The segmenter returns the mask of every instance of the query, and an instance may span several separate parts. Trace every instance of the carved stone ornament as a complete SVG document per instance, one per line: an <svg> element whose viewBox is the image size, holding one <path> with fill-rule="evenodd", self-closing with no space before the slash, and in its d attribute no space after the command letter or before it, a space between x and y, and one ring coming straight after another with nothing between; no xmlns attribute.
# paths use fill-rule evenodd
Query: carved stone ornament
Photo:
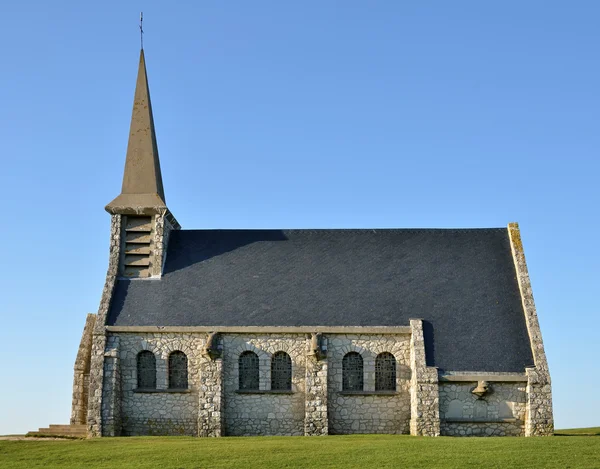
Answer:
<svg viewBox="0 0 600 469"><path fill-rule="evenodd" d="M220 358L222 353L222 346L219 340L219 332L210 332L207 336L207 341L202 355L208 356L211 360L215 360L216 358Z"/></svg>
<svg viewBox="0 0 600 469"><path fill-rule="evenodd" d="M310 350L308 355L315 357L318 361L326 357L326 346L324 342L322 334L317 332L311 334Z"/></svg>
<svg viewBox="0 0 600 469"><path fill-rule="evenodd" d="M478 385L470 391L476 396L477 396L477 399L483 399L484 396L490 392L491 392L491 387L487 381L478 381Z"/></svg>

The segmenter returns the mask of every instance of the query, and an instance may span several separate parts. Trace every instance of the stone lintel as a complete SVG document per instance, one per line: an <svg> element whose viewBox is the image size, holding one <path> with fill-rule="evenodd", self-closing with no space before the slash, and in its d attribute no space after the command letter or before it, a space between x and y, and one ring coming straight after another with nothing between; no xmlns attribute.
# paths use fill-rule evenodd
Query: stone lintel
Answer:
<svg viewBox="0 0 600 469"><path fill-rule="evenodd" d="M300 333L310 334L314 332L318 332L334 334L411 334L411 326L309 326L215 326L106 326L106 332L131 333L203 333L210 332L229 333L233 334L238 333L242 333L246 334L251 333L271 334Z"/></svg>

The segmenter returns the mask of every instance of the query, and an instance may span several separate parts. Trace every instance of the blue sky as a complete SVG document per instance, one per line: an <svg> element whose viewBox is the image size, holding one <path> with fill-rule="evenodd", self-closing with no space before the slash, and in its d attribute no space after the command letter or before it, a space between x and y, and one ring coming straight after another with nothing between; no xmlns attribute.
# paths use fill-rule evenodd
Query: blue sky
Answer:
<svg viewBox="0 0 600 469"><path fill-rule="evenodd" d="M0 241L2 247L0 311L0 434L22 432L69 419L73 363L87 312L96 312L107 267L109 217L102 208L120 192L139 50L138 11L144 10L145 47L167 202L184 228L409 227L497 227L517 220L520 224L553 381L557 427L600 426L600 405L597 338L600 321L598 302L599 163L600 65L598 59L600 3L593 1L416 2L364 1L93 2L20 0L0 3L0 43L4 44L0 77L0 154L5 205Z"/></svg>

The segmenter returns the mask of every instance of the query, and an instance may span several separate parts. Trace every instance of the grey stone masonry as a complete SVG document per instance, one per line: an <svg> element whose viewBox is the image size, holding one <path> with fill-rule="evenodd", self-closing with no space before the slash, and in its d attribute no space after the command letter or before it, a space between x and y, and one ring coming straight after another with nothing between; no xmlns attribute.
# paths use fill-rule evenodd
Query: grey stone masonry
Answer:
<svg viewBox="0 0 600 469"><path fill-rule="evenodd" d="M410 334L369 334L344 334L328 335L328 348L327 352L328 368L328 386L329 434L376 433L400 434L409 432L410 409ZM376 356L382 353L388 353L394 356L396 363L396 379L394 389L387 391L375 391L375 368ZM361 355L363 366L363 390L343 390L343 359L345 355L353 352Z"/></svg>
<svg viewBox="0 0 600 469"><path fill-rule="evenodd" d="M422 320L411 320L409 329L404 331L321 334L322 353L315 354L310 332L237 332L210 334L205 331L158 330L154 332L112 331L92 337L92 350L99 350L102 340L102 370L101 405L100 433L92 436L143 435L185 435L207 437L246 435L316 435L360 433L409 433L420 436L520 436L527 433L527 421L538 422L536 415L529 417L529 412L545 411L550 387L539 380L534 368L522 373L449 371L438 376L437 368L426 366ZM362 357L362 388L344 389L344 356L349 353ZM169 358L173 352L185 353L187 365L187 388L170 388ZM377 356L392 357L396 365L394 389L376 390ZM256 389L240 389L240 356L247 352L254 352L258 359L254 364L258 379ZM275 387L271 374L274 356L280 356L281 351L289 356L291 389ZM151 352L155 360L155 384L138 388L138 354Z"/></svg>
<svg viewBox="0 0 600 469"><path fill-rule="evenodd" d="M488 393L481 398L477 398L472 392L478 384L477 380L472 382L456 382L440 383L439 390L441 429L441 435L452 436L523 436L526 410L526 382L488 382Z"/></svg>
<svg viewBox="0 0 600 469"><path fill-rule="evenodd" d="M107 347L104 356L104 380L102 394L102 436L121 436L122 420L121 406L122 402L121 383L119 352L119 337L112 336L107 339Z"/></svg>
<svg viewBox="0 0 600 469"><path fill-rule="evenodd" d="M306 334L228 334L223 336L223 363L225 410L225 434L233 436L283 435L296 436L304 436L305 408L305 376L307 340ZM274 354L281 351L288 354L292 362L291 391L275 391L271 389L271 361ZM258 356L259 364L259 390L240 391L239 383L239 355L249 350Z"/></svg>
<svg viewBox="0 0 600 469"><path fill-rule="evenodd" d="M411 410L410 431L411 435L426 436L440 436L439 402L438 369L426 366L422 319L411 319L410 323L412 331L410 342L410 359L412 375L411 384Z"/></svg>
<svg viewBox="0 0 600 469"><path fill-rule="evenodd" d="M508 228L512 250L527 328L529 335L535 365L535 369L527 369L528 382L527 389L527 411L525 425L525 436L553 436L554 429L551 384L550 375L534 300L518 223L509 223Z"/></svg>
<svg viewBox="0 0 600 469"><path fill-rule="evenodd" d="M121 402L122 412L122 435L127 436L150 435L180 435L197 436L199 432L199 423L203 421L199 416L200 394L208 392L207 385L217 392L218 374L204 375L208 359L202 355L206 342L206 334L150 333L139 334L114 334L120 338L119 354L121 366L122 396ZM187 389L173 389L169 387L168 360L172 352L182 352L187 356L188 384ZM151 351L155 358L156 368L156 389L138 389L137 356L142 351Z"/></svg>
<svg viewBox="0 0 600 469"><path fill-rule="evenodd" d="M536 369L531 368L526 370L528 378L527 389L527 416L525 424L525 436L552 436L554 433L554 428L552 408L552 397L551 386L548 375L538 373Z"/></svg>
<svg viewBox="0 0 600 469"><path fill-rule="evenodd" d="M309 355L310 340L307 340L307 350L305 386L305 401L304 434L307 436L322 436L328 434L328 400L327 396L328 392L327 382L328 374L328 363L325 357L319 359L315 356Z"/></svg>
<svg viewBox="0 0 600 469"><path fill-rule="evenodd" d="M161 277L164 269L164 265L166 258L167 248L171 231L180 228L179 224L168 210L164 210L160 213L153 216L153 222L154 224L152 232L153 238L153 246L151 262L151 276L156 277Z"/></svg>
<svg viewBox="0 0 600 469"><path fill-rule="evenodd" d="M198 436L205 437L217 437L222 436L223 420L223 362L222 358L211 359L208 357L201 362L199 391L198 394Z"/></svg>
<svg viewBox="0 0 600 469"><path fill-rule="evenodd" d="M94 314L88 314L87 316L74 367L72 405L70 425L86 425L88 403L89 389L90 367L93 331L96 317Z"/></svg>
<svg viewBox="0 0 600 469"><path fill-rule="evenodd" d="M122 215L111 215L110 241L109 254L109 264L96 321L93 329L89 386L88 408L87 415L88 437L102 436L102 407L104 372L104 357L106 342L105 324L118 272L120 259L121 231Z"/></svg>

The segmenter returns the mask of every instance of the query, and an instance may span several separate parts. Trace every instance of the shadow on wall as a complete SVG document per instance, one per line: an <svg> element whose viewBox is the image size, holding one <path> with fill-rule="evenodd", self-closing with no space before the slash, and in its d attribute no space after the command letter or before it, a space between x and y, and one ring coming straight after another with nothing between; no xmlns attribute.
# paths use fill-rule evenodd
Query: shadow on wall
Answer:
<svg viewBox="0 0 600 469"><path fill-rule="evenodd" d="M434 333L434 329L432 323L428 321L424 320L423 323L423 331L425 351L426 366L435 366L435 350Z"/></svg>
<svg viewBox="0 0 600 469"><path fill-rule="evenodd" d="M184 269L193 265L257 242L266 241L284 241L289 240L282 230L174 230L170 236L167 259L164 271L165 275Z"/></svg>

